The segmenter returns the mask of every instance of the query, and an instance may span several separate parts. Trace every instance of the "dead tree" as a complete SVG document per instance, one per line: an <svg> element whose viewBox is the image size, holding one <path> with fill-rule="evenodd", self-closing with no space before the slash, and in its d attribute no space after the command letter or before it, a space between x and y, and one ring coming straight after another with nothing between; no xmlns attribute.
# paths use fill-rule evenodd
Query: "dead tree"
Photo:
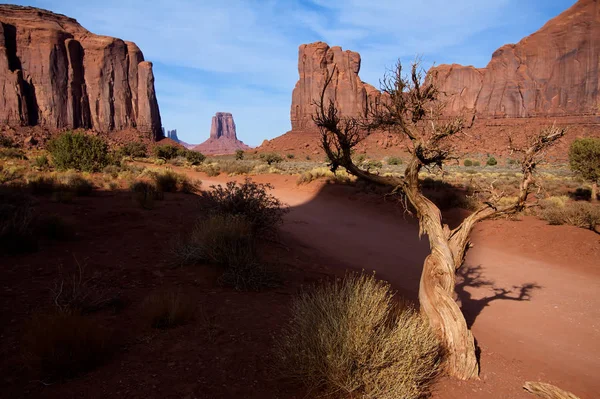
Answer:
<svg viewBox="0 0 600 399"><path fill-rule="evenodd" d="M451 375L463 380L478 378L479 368L477 361L473 336L459 307L453 297L457 270L463 263L466 252L470 245L469 236L475 224L485 219L517 212L528 206L528 196L534 183L534 173L536 165L547 148L564 135L566 129L554 127L543 129L540 134L530 140L529 146L522 150L521 170L523 175L517 199L511 205L499 205L502 194L491 188L482 206L465 218L461 224L452 230L442 221L440 209L422 193L419 180L419 172L424 169L442 168L445 162L452 159L453 147L450 140L463 131L464 126L462 118L442 118L443 104L434 78L425 80L418 62L413 63L409 76L403 77L401 65L399 61L394 71L386 75L381 83L382 101L369 111L365 118L345 117L340 114L333 100L325 101L325 92L333 77L333 72L327 76L313 119L321 133L322 146L331 163L332 170L342 167L358 178L393 188L393 192L404 196L416 212L420 228L419 236L427 234L431 252L425 260L420 282L419 295L421 310L428 318L432 326L439 334L447 350L447 371ZM407 139L408 149L411 156L403 176L381 176L359 168L352 160L353 148L370 132L376 130L386 130Z"/></svg>

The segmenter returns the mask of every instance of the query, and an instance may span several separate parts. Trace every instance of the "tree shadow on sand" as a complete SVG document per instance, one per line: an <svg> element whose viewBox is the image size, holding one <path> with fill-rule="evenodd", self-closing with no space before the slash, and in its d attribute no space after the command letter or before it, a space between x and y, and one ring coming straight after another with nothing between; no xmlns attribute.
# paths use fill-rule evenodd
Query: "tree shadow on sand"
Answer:
<svg viewBox="0 0 600 399"><path fill-rule="evenodd" d="M494 281L484 278L483 269L482 265L472 266L465 265L457 271L457 282L455 290L469 329L471 329L476 319L487 306L491 303L498 300L527 301L531 300L531 295L534 290L544 288L536 283L527 283L517 286L512 286L510 289L497 286ZM468 287L480 288L485 287L489 290L493 291L493 295L489 295L481 298L475 299L470 292L466 291Z"/></svg>

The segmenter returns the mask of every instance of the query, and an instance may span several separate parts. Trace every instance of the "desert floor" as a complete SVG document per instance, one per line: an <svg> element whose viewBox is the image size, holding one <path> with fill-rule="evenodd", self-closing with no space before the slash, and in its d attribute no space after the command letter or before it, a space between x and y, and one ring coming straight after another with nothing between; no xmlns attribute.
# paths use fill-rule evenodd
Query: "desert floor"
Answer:
<svg viewBox="0 0 600 399"><path fill-rule="evenodd" d="M273 183L275 195L291 207L281 231L280 243L265 247L264 258L281 270L283 285L260 293L242 293L219 287L215 282L218 272L208 267L173 268L163 263L165 246L193 222L197 204L193 195L169 194L153 211L138 209L126 192L99 192L66 205L40 199L40 209L69 217L76 227L77 239L71 242L47 243L37 253L2 259L3 267L1 314L2 397L91 398L121 397L140 398L311 398L304 389L280 377L273 365L271 349L274 336L286 321L290 300L300 287L331 275L342 275L347 269L375 271L378 277L389 281L405 297L416 300L422 262L429 251L426 237L419 240L417 223L397 204L378 195L361 192L352 187L315 182L297 187L295 177L279 175L253 176L254 181ZM432 398L444 399L463 398L531 398L521 387L526 380L552 383L585 399L594 398L600 387L600 298L600 234L570 226L549 226L543 221L528 217L517 221L497 220L478 224L473 235L474 248L469 251L456 292L481 350L481 380L466 382L444 379L436 385ZM73 266L73 254L97 274L104 285L120 293L125 304L122 310L94 315L117 332L120 347L107 364L72 381L47 385L31 377L21 365L20 339L27 317L50 299L49 288L57 277L60 264L65 268ZM173 287L196 298L206 312L202 320L164 332L147 327L140 313L143 298L154 291ZM239 178L215 177L180 169L191 177L203 180L202 188ZM447 214L449 223L460 217L459 212Z"/></svg>

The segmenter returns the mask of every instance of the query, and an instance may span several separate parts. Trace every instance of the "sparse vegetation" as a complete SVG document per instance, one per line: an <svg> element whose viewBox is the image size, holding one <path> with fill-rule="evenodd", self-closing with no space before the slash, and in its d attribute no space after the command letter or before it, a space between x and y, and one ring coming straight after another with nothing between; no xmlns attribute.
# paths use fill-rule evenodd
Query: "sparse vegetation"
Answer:
<svg viewBox="0 0 600 399"><path fill-rule="evenodd" d="M571 145L569 152L569 163L572 171L583 178L585 180L590 182L592 186L591 193L592 201L597 201L598 192L597 191L597 184L600 179L600 139L596 138L584 138L575 140Z"/></svg>
<svg viewBox="0 0 600 399"><path fill-rule="evenodd" d="M52 161L55 167L60 170L64 170L73 169L88 172L97 172L102 170L109 162L108 145L103 139L82 133L66 132L50 141L47 148L52 157Z"/></svg>
<svg viewBox="0 0 600 399"><path fill-rule="evenodd" d="M272 165L272 164L281 162L284 160L283 159L279 154L275 153L262 153L264 154L260 154L260 159L267 163L268 165Z"/></svg>
<svg viewBox="0 0 600 399"><path fill-rule="evenodd" d="M470 159L466 159L463 161L463 165L466 167L470 167L473 166L473 161L470 160Z"/></svg>
<svg viewBox="0 0 600 399"><path fill-rule="evenodd" d="M283 216L287 211L279 199L268 193L273 187L269 184L254 183L251 179L247 178L243 183L229 182L224 186L210 186L214 190L202 192L202 200L203 208L207 213L215 215L230 215L242 217L250 223L253 232L258 234L273 233L278 225L283 222Z"/></svg>
<svg viewBox="0 0 600 399"><path fill-rule="evenodd" d="M49 168L50 166L49 160L47 156L45 154L40 156L39 156L34 159L34 166L40 170L44 170Z"/></svg>
<svg viewBox="0 0 600 399"><path fill-rule="evenodd" d="M147 298L144 303L144 310L150 326L154 328L163 329L173 328L185 324L194 317L196 310L196 303L189 297L180 292L172 291L163 291L152 295Z"/></svg>
<svg viewBox="0 0 600 399"><path fill-rule="evenodd" d="M156 145L153 149L153 153L155 157L160 158L165 160L169 160L178 156L179 147L172 145L166 144L164 145Z"/></svg>
<svg viewBox="0 0 600 399"><path fill-rule="evenodd" d="M398 166L396 165L401 165L403 164L403 160L401 158L397 157L389 157L387 160L387 164L389 165Z"/></svg>
<svg viewBox="0 0 600 399"><path fill-rule="evenodd" d="M36 314L28 324L24 338L25 357L30 367L41 374L42 378L52 381L71 378L91 370L103 363L111 353L114 348L110 332L90 319L76 312L56 312L45 314Z"/></svg>
<svg viewBox="0 0 600 399"><path fill-rule="evenodd" d="M307 184L315 180L322 178L326 178L330 182L334 182L342 184L350 183L351 179L347 172L339 169L335 174L328 168L323 167L319 167L303 173L298 177L297 182L298 185Z"/></svg>
<svg viewBox="0 0 600 399"><path fill-rule="evenodd" d="M243 160L244 158L244 151L240 149L241 150L236 150L235 155L235 159L238 160Z"/></svg>
<svg viewBox="0 0 600 399"><path fill-rule="evenodd" d="M143 181L137 181L131 184L130 189L132 192L132 198L141 208L146 209L153 209L155 200L159 200L163 199L163 193L157 189L155 185L149 182Z"/></svg>
<svg viewBox="0 0 600 399"><path fill-rule="evenodd" d="M202 163L206 159L205 155L197 151L186 150L185 155L185 159L192 165L198 165Z"/></svg>
<svg viewBox="0 0 600 399"><path fill-rule="evenodd" d="M44 215L38 218L36 225L36 232L40 235L53 240L62 241L72 239L75 235L75 231L73 225L58 214L50 214L48 215Z"/></svg>
<svg viewBox="0 0 600 399"><path fill-rule="evenodd" d="M287 153L289 154L286 154L286 158L289 159L294 159L295 157L295 155L291 153Z"/></svg>
<svg viewBox="0 0 600 399"><path fill-rule="evenodd" d="M486 164L488 166L496 166L498 162L497 161L493 156L491 156L487 159Z"/></svg>
<svg viewBox="0 0 600 399"><path fill-rule="evenodd" d="M322 390L325 394L342 393L355 397L392 399L401 398L421 398L438 374L442 355L440 343L425 319L410 307L397 304L389 284L377 280L371 275L348 274L344 279L324 283L311 290L303 292L293 301L291 321L284 329L277 346L277 353L285 374L304 383L314 390Z"/></svg>
<svg viewBox="0 0 600 399"><path fill-rule="evenodd" d="M30 198L22 194L0 187L0 252L16 253L31 251L37 249L37 241L34 235L33 227L34 217L34 212L32 202Z"/></svg>
<svg viewBox="0 0 600 399"><path fill-rule="evenodd" d="M143 158L147 157L148 153L148 149L146 144L142 142L131 142L126 144L119 148L118 153L119 156L127 156L135 158Z"/></svg>
<svg viewBox="0 0 600 399"><path fill-rule="evenodd" d="M177 173L169 169L161 171L151 172L151 176L158 191L163 192L173 192L180 191L186 193L192 193L196 191L198 187L198 182L191 182L189 178L185 175Z"/></svg>
<svg viewBox="0 0 600 399"><path fill-rule="evenodd" d="M566 224L596 231L596 226L600 225L600 206L595 205L584 201L564 201L548 200L542 203L541 216L544 219L551 225L561 225Z"/></svg>
<svg viewBox="0 0 600 399"><path fill-rule="evenodd" d="M274 285L276 281L274 274L263 265L258 258L256 247L256 238L252 230L252 225L240 215L223 214L213 215L199 220L190 234L186 237L173 242L170 251L170 258L173 263L180 266L195 264L212 264L223 268L223 273L220 279L221 283L242 291L253 290L257 291Z"/></svg>

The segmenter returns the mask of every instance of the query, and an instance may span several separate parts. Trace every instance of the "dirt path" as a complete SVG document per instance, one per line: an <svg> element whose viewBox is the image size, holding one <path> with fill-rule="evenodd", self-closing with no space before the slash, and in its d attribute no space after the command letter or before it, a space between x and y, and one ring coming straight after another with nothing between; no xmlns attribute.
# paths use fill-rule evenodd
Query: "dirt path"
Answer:
<svg viewBox="0 0 600 399"><path fill-rule="evenodd" d="M473 238L475 246L468 254L463 270L463 278L457 288L457 293L481 350L481 380L473 382L441 381L433 398L529 398L520 386L527 380L550 382L583 398L595 398L600 389L600 380L596 376L600 363L600 236L588 231L566 226L549 226L540 221L527 218L521 222L495 221L482 223L476 228ZM329 261L330 267L376 270L379 277L388 280L406 296L416 297L422 262L428 251L427 239L417 240L417 226L392 204L371 203L357 198L352 190L341 187L322 186L296 187L294 176L257 176L254 180L274 183L274 194L292 207L282 230L300 244L299 250ZM211 179L192 172L193 177L201 177L205 186L227 180L220 177Z"/></svg>

